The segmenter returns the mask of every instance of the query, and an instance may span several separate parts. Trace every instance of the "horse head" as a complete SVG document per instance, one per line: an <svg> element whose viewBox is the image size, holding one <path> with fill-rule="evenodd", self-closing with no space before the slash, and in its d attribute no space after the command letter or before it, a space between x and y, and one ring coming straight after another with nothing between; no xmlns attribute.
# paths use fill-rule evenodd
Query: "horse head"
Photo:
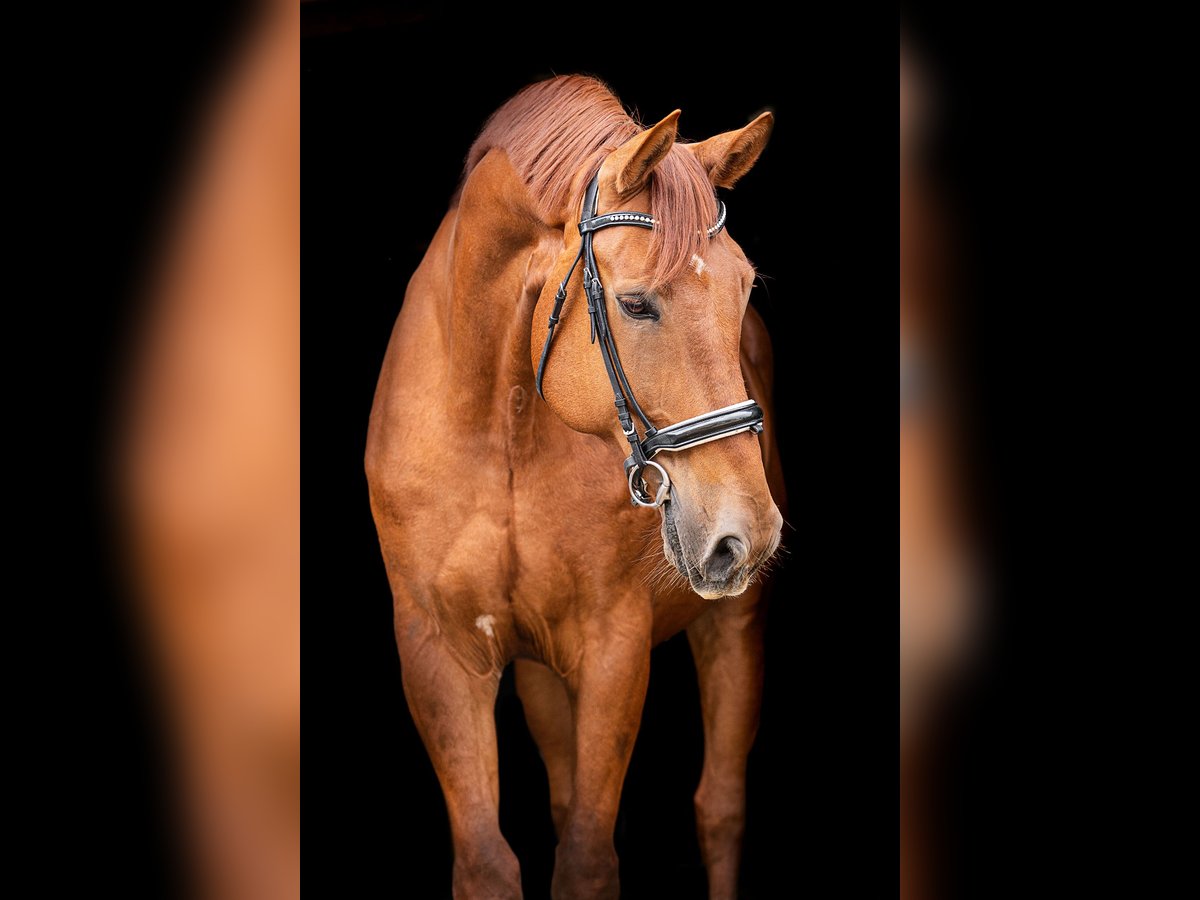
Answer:
<svg viewBox="0 0 1200 900"><path fill-rule="evenodd" d="M540 388L551 409L565 424L578 431L599 436L631 454L627 463L631 493L658 499L663 553L693 589L707 599L740 594L779 546L782 517L771 495L755 431L760 429L761 415L748 401L740 362L740 331L756 273L736 241L723 229L724 212L715 199L715 187L731 188L757 162L774 124L769 112L744 127L694 144L677 143L678 110L604 154L596 169L580 172L572 195L576 203L563 212L563 247L537 303L534 328L562 323L549 366L539 332L530 343ZM682 448L647 461L660 444L639 443L629 424L642 417L647 430L701 417L701 427ZM603 220L611 211L627 214L622 221L607 223L604 228L581 238L579 222ZM724 432L715 434L717 413L738 406ZM612 362L604 357L606 331L611 335ZM571 280L575 265L582 258L584 277ZM607 224L641 224L642 227L607 227Z"/></svg>

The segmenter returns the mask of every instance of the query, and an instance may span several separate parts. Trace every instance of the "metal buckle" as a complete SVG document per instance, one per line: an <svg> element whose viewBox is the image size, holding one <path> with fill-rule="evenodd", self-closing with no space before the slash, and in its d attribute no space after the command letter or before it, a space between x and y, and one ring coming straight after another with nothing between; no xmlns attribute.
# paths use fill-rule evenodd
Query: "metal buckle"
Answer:
<svg viewBox="0 0 1200 900"><path fill-rule="evenodd" d="M634 465L629 469L628 480L629 491L633 502L637 505L649 508L659 508L667 500L670 490L670 478L665 469L659 464L651 460L647 460L642 466ZM661 483L652 501L643 498L649 498L645 481L641 476L646 467L652 467L657 470L661 477ZM635 486L635 477L640 478L641 486Z"/></svg>

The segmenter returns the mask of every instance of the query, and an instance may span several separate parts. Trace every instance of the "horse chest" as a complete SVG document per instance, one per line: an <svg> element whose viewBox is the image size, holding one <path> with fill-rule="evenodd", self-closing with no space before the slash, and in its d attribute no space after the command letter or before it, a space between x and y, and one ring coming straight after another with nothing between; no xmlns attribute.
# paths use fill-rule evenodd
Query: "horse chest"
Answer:
<svg viewBox="0 0 1200 900"><path fill-rule="evenodd" d="M393 485L396 534L402 551L389 567L404 574L413 595L449 636L477 651L481 669L513 655L556 658L569 651L571 629L580 622L605 616L615 602L640 597L653 609L653 639L656 643L682 630L711 604L671 579L662 550L658 511L633 507L614 473L612 450L600 440L564 430L557 422L532 425L526 397L514 391L509 400L506 434L488 445L477 443L459 460L453 460L455 443L447 445L449 480L409 470L402 486Z"/></svg>

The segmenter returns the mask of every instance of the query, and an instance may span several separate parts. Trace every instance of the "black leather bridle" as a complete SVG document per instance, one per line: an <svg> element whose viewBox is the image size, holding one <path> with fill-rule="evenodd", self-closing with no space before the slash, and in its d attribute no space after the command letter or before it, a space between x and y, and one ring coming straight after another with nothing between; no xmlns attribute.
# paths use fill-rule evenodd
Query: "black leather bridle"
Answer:
<svg viewBox="0 0 1200 900"><path fill-rule="evenodd" d="M658 452L676 452L746 431L762 433L764 413L753 399L705 413L660 429L655 428L636 400L620 361L607 317L605 292L600 280L593 244L594 233L604 228L619 226L654 227L654 218L642 212L616 212L597 215L599 176L598 171L588 184L584 197L579 228L581 236L580 248L557 292L536 374L536 389L542 397L542 382L549 351L566 297L568 284L580 260L584 260L583 281L591 324L591 342L596 343L598 336L601 354L612 390L619 423L631 447L631 453L624 463L630 495L634 504L655 508L661 506L670 495L670 479L665 469L652 459ZM643 476L646 467L657 469L661 480L655 495L651 496ZM718 219L706 232L711 239L725 227L726 205L718 200ZM630 410L644 425L644 437L639 435Z"/></svg>

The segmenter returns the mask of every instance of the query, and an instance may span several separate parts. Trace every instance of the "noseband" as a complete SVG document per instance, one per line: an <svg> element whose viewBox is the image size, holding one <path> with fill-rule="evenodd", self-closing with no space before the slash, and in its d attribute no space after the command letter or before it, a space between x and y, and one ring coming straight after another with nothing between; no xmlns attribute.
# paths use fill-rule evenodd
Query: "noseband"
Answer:
<svg viewBox="0 0 1200 900"><path fill-rule="evenodd" d="M634 504L654 508L660 507L670 495L670 479L666 470L652 458L660 452L676 452L747 431L761 433L763 429L763 410L752 399L705 413L657 430L635 399L619 358L607 317L605 292L600 280L593 242L595 232L608 227L633 226L650 229L656 224L650 215L639 212L616 212L597 215L599 176L598 171L586 188L579 227L581 246L557 292L536 374L536 386L540 396L547 358L567 292L567 286L580 260L584 261L583 280L591 326L591 343L597 342L614 395L614 403L621 428L631 446L631 453L624 463L630 495ZM724 228L727 210L720 200L717 222L706 231L710 239ZM658 472L661 483L652 497L643 475L648 467ZM630 410L644 425L644 436L639 434Z"/></svg>

